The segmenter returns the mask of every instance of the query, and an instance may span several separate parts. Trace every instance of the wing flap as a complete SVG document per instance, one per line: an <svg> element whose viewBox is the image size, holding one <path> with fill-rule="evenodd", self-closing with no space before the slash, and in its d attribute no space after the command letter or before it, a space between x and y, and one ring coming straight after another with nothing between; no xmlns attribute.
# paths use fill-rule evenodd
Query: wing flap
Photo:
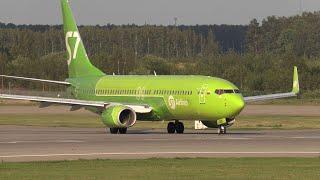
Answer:
<svg viewBox="0 0 320 180"><path fill-rule="evenodd" d="M153 110L152 109L150 106L144 105L124 105L127 106L134 110L135 112L143 114L148 113L149 113Z"/></svg>

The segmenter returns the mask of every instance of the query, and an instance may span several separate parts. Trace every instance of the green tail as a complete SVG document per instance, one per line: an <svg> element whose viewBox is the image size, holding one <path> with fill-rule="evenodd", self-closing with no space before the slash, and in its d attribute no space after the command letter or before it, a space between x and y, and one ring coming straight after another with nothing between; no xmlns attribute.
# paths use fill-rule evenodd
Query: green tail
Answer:
<svg viewBox="0 0 320 180"><path fill-rule="evenodd" d="M75 21L69 4L69 0L61 0L61 5L63 17L64 28L64 32L66 44L66 46L68 54L68 62L69 78L85 77L92 76L101 76L105 75L104 73L91 64L82 41Z"/></svg>

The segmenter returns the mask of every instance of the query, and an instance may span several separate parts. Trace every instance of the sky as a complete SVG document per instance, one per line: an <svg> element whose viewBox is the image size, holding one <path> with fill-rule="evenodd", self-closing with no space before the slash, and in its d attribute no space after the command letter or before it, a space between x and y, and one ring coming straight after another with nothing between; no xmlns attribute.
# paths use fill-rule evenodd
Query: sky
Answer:
<svg viewBox="0 0 320 180"><path fill-rule="evenodd" d="M254 17L260 21L264 18L272 15L279 16L289 16L299 14L300 5L300 1L303 1L303 11L320 11L320 0L70 0L75 16L79 24L86 25L124 24L144 24L171 25L175 23L174 19L176 16L178 24L192 25L199 24L248 24ZM0 22L20 24L61 24L61 20L60 0L0 0Z"/></svg>

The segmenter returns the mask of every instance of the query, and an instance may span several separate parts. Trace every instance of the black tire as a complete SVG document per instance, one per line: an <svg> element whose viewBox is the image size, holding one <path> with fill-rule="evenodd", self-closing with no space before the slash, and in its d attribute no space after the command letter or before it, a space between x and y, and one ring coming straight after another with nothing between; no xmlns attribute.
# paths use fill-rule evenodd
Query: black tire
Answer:
<svg viewBox="0 0 320 180"><path fill-rule="evenodd" d="M169 122L167 128L167 132L170 134L174 134L175 132L175 124L173 122Z"/></svg>
<svg viewBox="0 0 320 180"><path fill-rule="evenodd" d="M219 126L218 129L218 135L224 134L225 129L221 126Z"/></svg>
<svg viewBox="0 0 320 180"><path fill-rule="evenodd" d="M127 128L120 128L119 131L120 134L126 134L127 132Z"/></svg>
<svg viewBox="0 0 320 180"><path fill-rule="evenodd" d="M183 134L184 132L184 124L182 122L178 122L175 127L177 133L179 134Z"/></svg>
<svg viewBox="0 0 320 180"><path fill-rule="evenodd" d="M113 134L118 134L119 128L110 128L110 133Z"/></svg>
<svg viewBox="0 0 320 180"><path fill-rule="evenodd" d="M224 134L228 133L227 132L226 128L227 129L228 128L221 126L218 128L218 133L219 135Z"/></svg>

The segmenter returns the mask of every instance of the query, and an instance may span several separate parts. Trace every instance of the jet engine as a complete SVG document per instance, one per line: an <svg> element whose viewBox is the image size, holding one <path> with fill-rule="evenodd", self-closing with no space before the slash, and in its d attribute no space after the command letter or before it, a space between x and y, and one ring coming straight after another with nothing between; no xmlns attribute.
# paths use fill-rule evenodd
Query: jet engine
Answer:
<svg viewBox="0 0 320 180"><path fill-rule="evenodd" d="M127 128L132 126L136 123L136 119L137 117L136 112L132 109L128 107L121 105L114 105L116 106L112 106L105 108L107 109L103 111L101 115L102 121L107 127L114 128Z"/></svg>

